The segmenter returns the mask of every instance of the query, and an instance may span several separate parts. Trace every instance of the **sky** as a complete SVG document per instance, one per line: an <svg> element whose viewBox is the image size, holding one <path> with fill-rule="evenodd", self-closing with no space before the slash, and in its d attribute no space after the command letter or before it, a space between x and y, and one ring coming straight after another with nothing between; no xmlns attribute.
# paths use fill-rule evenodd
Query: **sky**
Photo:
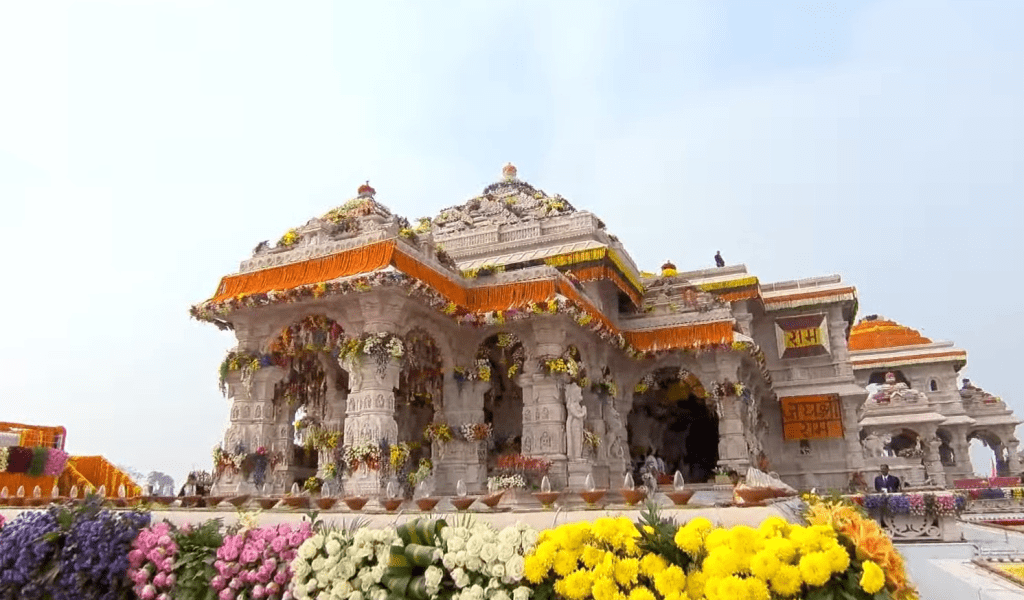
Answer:
<svg viewBox="0 0 1024 600"><path fill-rule="evenodd" d="M1024 249L1024 38L1018 35L1024 4L1011 1L745 2L510 2L225 2L124 0L103 2L2 3L0 13L0 248L6 257L0 307L6 338L0 345L0 420L67 426L69 452L104 455L117 464L169 473L180 483L190 468L210 468L210 452L228 425L229 402L217 390L217 368L234 337L188 318L188 307L211 296L221 276L235 271L255 245L347 201L369 179L382 203L411 219L462 203L499 178L501 165L514 161L521 178L602 217L643 269L654 270L667 258L684 270L710 267L716 250L767 282L839 273L858 288L861 315L880 314L969 351L965 375L1024 415L1024 397L1015 384L1024 319L1021 257Z"/></svg>

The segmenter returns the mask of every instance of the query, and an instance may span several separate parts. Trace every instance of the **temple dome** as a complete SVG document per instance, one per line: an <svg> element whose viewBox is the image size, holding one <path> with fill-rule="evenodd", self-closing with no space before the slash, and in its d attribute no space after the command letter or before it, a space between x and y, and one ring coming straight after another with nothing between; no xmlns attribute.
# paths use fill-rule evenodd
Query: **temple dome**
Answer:
<svg viewBox="0 0 1024 600"><path fill-rule="evenodd" d="M892 348L932 344L932 340L921 335L918 331L895 322L873 315L863 319L851 328L849 340L849 347L850 351Z"/></svg>

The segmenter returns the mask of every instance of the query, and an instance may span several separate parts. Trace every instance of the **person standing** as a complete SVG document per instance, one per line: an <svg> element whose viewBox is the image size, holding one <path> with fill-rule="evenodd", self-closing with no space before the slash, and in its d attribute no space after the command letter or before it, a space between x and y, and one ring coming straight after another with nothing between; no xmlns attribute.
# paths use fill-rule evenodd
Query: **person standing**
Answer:
<svg viewBox="0 0 1024 600"><path fill-rule="evenodd" d="M882 492L883 490L887 492L894 493L899 491L901 486L899 478L889 474L889 466L884 464L880 466L881 475L875 477L874 485L877 492Z"/></svg>

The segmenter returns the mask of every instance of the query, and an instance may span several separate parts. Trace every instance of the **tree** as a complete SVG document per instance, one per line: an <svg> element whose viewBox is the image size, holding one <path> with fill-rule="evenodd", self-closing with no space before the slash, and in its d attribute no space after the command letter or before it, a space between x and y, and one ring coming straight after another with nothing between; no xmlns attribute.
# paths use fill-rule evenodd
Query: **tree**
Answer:
<svg viewBox="0 0 1024 600"><path fill-rule="evenodd" d="M151 487L151 492L153 495L174 496L174 479L170 476L162 472L155 471L151 471L146 478L146 484Z"/></svg>

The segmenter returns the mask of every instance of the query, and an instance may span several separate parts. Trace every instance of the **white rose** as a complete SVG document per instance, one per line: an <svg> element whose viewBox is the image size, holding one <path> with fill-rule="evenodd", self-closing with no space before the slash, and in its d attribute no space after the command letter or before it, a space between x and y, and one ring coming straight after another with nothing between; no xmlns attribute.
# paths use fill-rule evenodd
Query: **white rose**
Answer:
<svg viewBox="0 0 1024 600"><path fill-rule="evenodd" d="M340 542L336 539L331 539L325 543L325 547L327 554L331 556L339 555L341 550L341 546Z"/></svg>
<svg viewBox="0 0 1024 600"><path fill-rule="evenodd" d="M529 550L536 546L538 537L538 532L533 529L526 529L522 535L522 542L524 549Z"/></svg>
<svg viewBox="0 0 1024 600"><path fill-rule="evenodd" d="M471 571L479 572L483 569L484 563L479 557L473 556L468 559L466 564L466 568Z"/></svg>
<svg viewBox="0 0 1024 600"><path fill-rule="evenodd" d="M508 561L516 554L514 546L504 544L500 544L497 548L497 559L503 563Z"/></svg>
<svg viewBox="0 0 1024 600"><path fill-rule="evenodd" d="M466 550L469 554L474 555L478 555L480 551L483 546L483 542L478 536L474 536L466 542Z"/></svg>
<svg viewBox="0 0 1024 600"><path fill-rule="evenodd" d="M453 570L458 566L456 561L456 557L454 553L449 553L444 555L442 559L442 563L445 568L449 571Z"/></svg>
<svg viewBox="0 0 1024 600"><path fill-rule="evenodd" d="M350 560L346 560L339 563L339 571L341 578L347 581L354 577L357 571L354 563Z"/></svg>
<svg viewBox="0 0 1024 600"><path fill-rule="evenodd" d="M498 539L502 544L513 546L518 544L521 539L521 535L518 529L514 527L506 527L499 532Z"/></svg>
<svg viewBox="0 0 1024 600"><path fill-rule="evenodd" d="M523 578L525 561L523 557L515 554L505 565L506 575L514 581L519 581Z"/></svg>
<svg viewBox="0 0 1024 600"><path fill-rule="evenodd" d="M482 587L478 585L474 585L467 589L470 600L483 600L484 596L484 591Z"/></svg>
<svg viewBox="0 0 1024 600"><path fill-rule="evenodd" d="M363 594L359 591L354 591L349 594L348 599L349 600L363 600Z"/></svg>
<svg viewBox="0 0 1024 600"><path fill-rule="evenodd" d="M300 582L305 580L311 574L311 568L308 562L302 559L298 559L292 563L292 569L296 580Z"/></svg>
<svg viewBox="0 0 1024 600"><path fill-rule="evenodd" d="M310 541L314 547L318 550L324 546L325 539L324 535L320 534L316 534L310 538Z"/></svg>
<svg viewBox="0 0 1024 600"><path fill-rule="evenodd" d="M438 567L431 565L425 570L425 581L428 586L438 586L443 578L444 572Z"/></svg>
<svg viewBox="0 0 1024 600"><path fill-rule="evenodd" d="M305 587L306 591L312 594L318 590L318 584L315 578L314 579L310 579L307 583Z"/></svg>
<svg viewBox="0 0 1024 600"><path fill-rule="evenodd" d="M504 578L506 574L505 564L500 563L496 563L491 566L491 576L495 578Z"/></svg>
<svg viewBox="0 0 1024 600"><path fill-rule="evenodd" d="M513 592L513 600L528 600L532 594L532 589L526 586L518 586Z"/></svg>
<svg viewBox="0 0 1024 600"><path fill-rule="evenodd" d="M322 590L326 590L330 583L330 577L328 571L321 571L316 574L316 579L318 587Z"/></svg>
<svg viewBox="0 0 1024 600"><path fill-rule="evenodd" d="M470 578L464 569L458 568L451 572L451 575L455 583L458 588L462 588L466 586L470 583Z"/></svg>
<svg viewBox="0 0 1024 600"><path fill-rule="evenodd" d="M378 588L380 589L374 589L371 593L371 600L385 600L388 596L388 589Z"/></svg>
<svg viewBox="0 0 1024 600"><path fill-rule="evenodd" d="M491 600L512 600L507 592L503 589L499 590L496 590L491 597Z"/></svg>
<svg viewBox="0 0 1024 600"><path fill-rule="evenodd" d="M298 554L302 559L308 560L312 559L318 552L314 545L309 541L302 543L299 549Z"/></svg>
<svg viewBox="0 0 1024 600"><path fill-rule="evenodd" d="M324 570L326 560L322 556L318 556L311 561L311 567L314 572L319 572Z"/></svg>
<svg viewBox="0 0 1024 600"><path fill-rule="evenodd" d="M336 581L334 585L331 593L339 598L346 598L354 590L348 580L343 581Z"/></svg>
<svg viewBox="0 0 1024 600"><path fill-rule="evenodd" d="M336 554L336 555L331 556L324 561L324 568L330 570L334 568L341 560L341 556Z"/></svg>
<svg viewBox="0 0 1024 600"><path fill-rule="evenodd" d="M487 543L482 546L479 553L480 559L486 563L494 562L497 555L497 546L492 543Z"/></svg>
<svg viewBox="0 0 1024 600"><path fill-rule="evenodd" d="M466 545L465 541L462 537L453 536L448 540L447 545L448 550L452 552L457 552L461 550L465 549Z"/></svg>
<svg viewBox="0 0 1024 600"><path fill-rule="evenodd" d="M307 591L306 592L305 586L296 586L293 593L295 598L298 600L305 600L310 597Z"/></svg>
<svg viewBox="0 0 1024 600"><path fill-rule="evenodd" d="M461 550L456 555L456 561L458 566L464 566L469 558L469 553L465 550Z"/></svg>

